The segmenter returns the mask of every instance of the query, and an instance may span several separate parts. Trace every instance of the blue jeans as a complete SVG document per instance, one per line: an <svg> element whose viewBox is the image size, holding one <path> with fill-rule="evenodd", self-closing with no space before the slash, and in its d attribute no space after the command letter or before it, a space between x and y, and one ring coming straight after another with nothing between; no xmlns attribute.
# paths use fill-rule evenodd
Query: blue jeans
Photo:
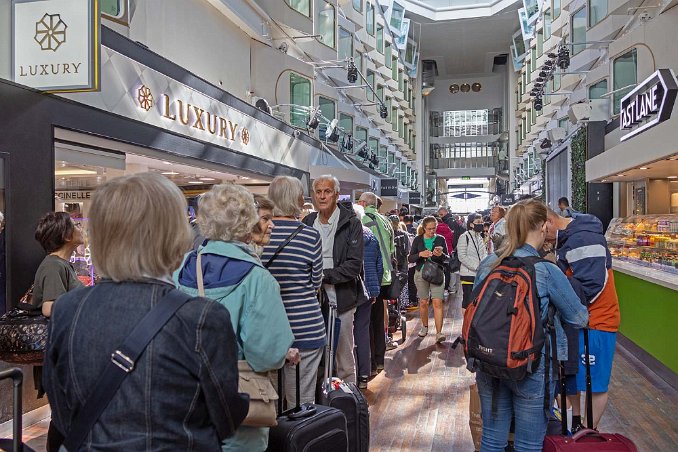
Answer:
<svg viewBox="0 0 678 452"><path fill-rule="evenodd" d="M483 372L477 372L476 377L481 404L483 427L482 433L481 452L503 452L507 444L511 421L515 416L515 438L514 447L516 452L531 451L541 451L547 427L547 418L544 408L544 367L543 360L539 370L520 381L500 380L493 393L493 377ZM554 381L549 385L552 397L556 386ZM495 413L492 412L492 397L495 397Z"/></svg>

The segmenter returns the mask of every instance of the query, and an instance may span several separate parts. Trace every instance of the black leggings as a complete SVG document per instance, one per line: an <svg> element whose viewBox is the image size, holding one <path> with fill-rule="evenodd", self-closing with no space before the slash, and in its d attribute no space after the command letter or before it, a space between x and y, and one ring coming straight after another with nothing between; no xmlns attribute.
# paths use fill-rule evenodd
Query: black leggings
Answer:
<svg viewBox="0 0 678 452"><path fill-rule="evenodd" d="M463 293L462 308L466 308L472 301L471 296L473 289L473 282L475 281L475 277L471 276L460 276L460 279Z"/></svg>

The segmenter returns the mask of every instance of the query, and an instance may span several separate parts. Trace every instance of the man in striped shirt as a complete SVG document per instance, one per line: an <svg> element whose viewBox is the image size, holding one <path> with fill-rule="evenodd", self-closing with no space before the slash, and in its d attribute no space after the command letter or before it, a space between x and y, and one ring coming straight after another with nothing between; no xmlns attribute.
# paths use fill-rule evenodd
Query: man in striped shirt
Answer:
<svg viewBox="0 0 678 452"><path fill-rule="evenodd" d="M301 354L300 371L301 376L300 403L313 403L315 399L315 389L317 373L326 339L324 320L316 294L322 282L323 263L321 238L318 231L301 223L298 219L303 205L303 190L299 179L286 176L281 176L274 179L270 185L268 195L274 205L273 212L274 227L269 244L264 249L262 261L279 283L283 301L292 331L295 337L293 347L299 349ZM295 369L285 367L285 391L288 407L296 405ZM278 250L277 256L272 259Z"/></svg>

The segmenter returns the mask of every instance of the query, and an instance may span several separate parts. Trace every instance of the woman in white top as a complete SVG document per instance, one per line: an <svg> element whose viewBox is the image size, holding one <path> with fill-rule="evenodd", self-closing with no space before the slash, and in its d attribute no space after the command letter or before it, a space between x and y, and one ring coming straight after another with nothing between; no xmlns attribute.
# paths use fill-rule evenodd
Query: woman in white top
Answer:
<svg viewBox="0 0 678 452"><path fill-rule="evenodd" d="M460 276L463 293L462 307L465 308L471 303L471 295L476 273L481 261L487 256L487 249L482 236L484 225L482 216L478 214L470 214L467 220L467 231L460 236L457 246L457 252L458 258L461 264L460 271Z"/></svg>

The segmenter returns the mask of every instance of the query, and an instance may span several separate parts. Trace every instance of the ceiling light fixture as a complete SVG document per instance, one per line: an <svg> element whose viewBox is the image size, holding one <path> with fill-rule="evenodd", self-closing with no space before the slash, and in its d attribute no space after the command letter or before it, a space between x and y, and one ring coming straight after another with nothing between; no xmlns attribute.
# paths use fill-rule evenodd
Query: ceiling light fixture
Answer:
<svg viewBox="0 0 678 452"><path fill-rule="evenodd" d="M202 184L202 182L200 181L190 181L187 183L192 184Z"/></svg>
<svg viewBox="0 0 678 452"><path fill-rule="evenodd" d="M212 181L216 180L214 178L206 177L200 177L199 180L204 181Z"/></svg>
<svg viewBox="0 0 678 452"><path fill-rule="evenodd" d="M167 171L169 172L163 172L160 174L165 175L179 175L180 173L172 171Z"/></svg>
<svg viewBox="0 0 678 452"><path fill-rule="evenodd" d="M678 177L678 176L669 176L666 178L671 179L677 179Z"/></svg>
<svg viewBox="0 0 678 452"><path fill-rule="evenodd" d="M618 174L615 176L619 177L623 177L626 175L622 174Z"/></svg>
<svg viewBox="0 0 678 452"><path fill-rule="evenodd" d="M96 171L76 168L71 169L55 170L55 176L77 176L92 175L96 175L97 173Z"/></svg>
<svg viewBox="0 0 678 452"><path fill-rule="evenodd" d="M172 163L167 161L163 161L162 163L168 165L172 165Z"/></svg>
<svg viewBox="0 0 678 452"><path fill-rule="evenodd" d="M642 170L646 170L650 168L646 167L641 167L638 169Z"/></svg>

